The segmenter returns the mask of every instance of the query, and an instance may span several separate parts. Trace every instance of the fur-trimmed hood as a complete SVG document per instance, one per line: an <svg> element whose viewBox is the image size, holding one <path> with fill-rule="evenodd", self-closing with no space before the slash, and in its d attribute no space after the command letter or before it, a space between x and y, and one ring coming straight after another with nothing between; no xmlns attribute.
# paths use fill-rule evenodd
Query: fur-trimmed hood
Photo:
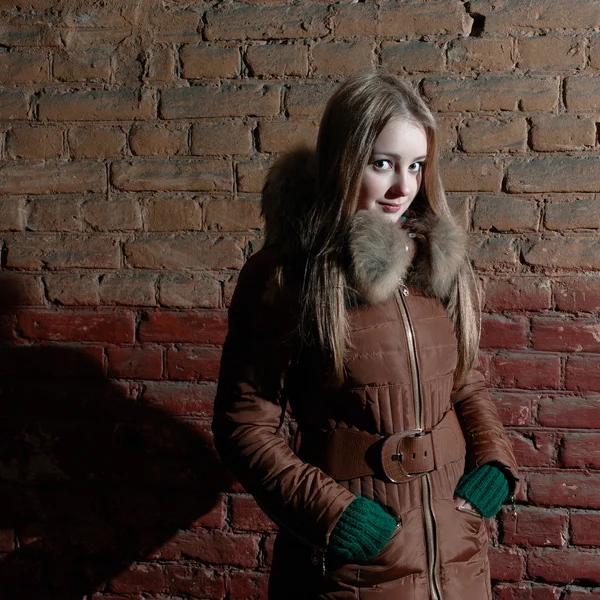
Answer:
<svg viewBox="0 0 600 600"><path fill-rule="evenodd" d="M449 218L439 217L430 212L419 216L407 214L407 220L403 226L383 221L371 212L360 210L352 217L347 233L348 283L363 301L374 304L390 298L400 281L420 289L423 293L446 301L459 271L466 259L466 233ZM275 246L286 259L300 260L306 254L312 234L309 222L309 214L315 198L316 160L315 153L307 148L299 148L280 157L270 170L262 193L262 212L265 219L266 245ZM413 257L413 242L417 243Z"/></svg>

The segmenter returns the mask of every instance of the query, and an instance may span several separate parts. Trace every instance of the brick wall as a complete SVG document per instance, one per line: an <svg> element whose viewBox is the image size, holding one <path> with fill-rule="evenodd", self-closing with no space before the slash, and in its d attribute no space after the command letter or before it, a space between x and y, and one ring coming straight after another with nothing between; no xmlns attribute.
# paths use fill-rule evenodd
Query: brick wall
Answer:
<svg viewBox="0 0 600 600"><path fill-rule="evenodd" d="M277 154L297 141L314 141L319 114L336 81L379 64L417 84L440 119L445 184L458 220L472 231L473 258L485 296L482 361L527 482L514 521L507 509L492 526L491 560L497 598L504 600L600 599L600 227L598 117L600 106L600 2L593 0L420 1L341 3L257 0L253 3L173 0L1 0L0 5L0 299L1 371L0 597L50 600L185 597L239 600L263 597L275 529L220 467L211 446L209 428L221 344L226 330L226 309L239 268L260 242L259 190L266 169Z"/></svg>

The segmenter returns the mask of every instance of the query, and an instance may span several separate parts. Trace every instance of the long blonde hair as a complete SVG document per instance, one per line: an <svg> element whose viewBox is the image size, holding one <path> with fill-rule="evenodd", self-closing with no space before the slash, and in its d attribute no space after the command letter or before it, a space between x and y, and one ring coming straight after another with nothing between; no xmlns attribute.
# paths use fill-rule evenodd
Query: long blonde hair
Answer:
<svg viewBox="0 0 600 600"><path fill-rule="evenodd" d="M336 379L341 382L344 374L344 355L347 343L346 292L347 286L344 261L344 244L349 222L357 209L361 180L377 136L392 117L419 123L426 131L428 147L422 185L413 205L427 206L434 215L452 219L439 174L435 119L426 104L412 87L387 73L371 72L348 79L338 87L328 102L321 120L317 144L316 200L310 210L310 229L312 233L304 276L300 328L305 337L314 341L326 354ZM453 322L458 341L459 360L455 376L456 383L460 382L475 362L479 340L479 324L474 305L474 277L468 263L460 272L447 303L448 311Z"/></svg>

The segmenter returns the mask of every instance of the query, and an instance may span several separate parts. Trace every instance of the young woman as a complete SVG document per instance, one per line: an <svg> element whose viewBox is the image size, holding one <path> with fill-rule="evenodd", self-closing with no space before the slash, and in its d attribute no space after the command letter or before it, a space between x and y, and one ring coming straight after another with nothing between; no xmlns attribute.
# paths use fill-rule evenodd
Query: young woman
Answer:
<svg viewBox="0 0 600 600"><path fill-rule="evenodd" d="M215 441L222 460L280 528L275 546L269 589L271 599L491 600L486 523L514 489L518 476L512 448L475 365L480 328L474 308L473 276L465 252L465 235L452 221L438 173L435 120L413 88L386 74L370 73L347 80L333 93L321 121L316 152L301 149L281 158L270 171L262 196L267 242L243 267L230 309L229 331L223 352L213 426ZM279 433L288 403L297 422L300 440L294 452Z"/></svg>

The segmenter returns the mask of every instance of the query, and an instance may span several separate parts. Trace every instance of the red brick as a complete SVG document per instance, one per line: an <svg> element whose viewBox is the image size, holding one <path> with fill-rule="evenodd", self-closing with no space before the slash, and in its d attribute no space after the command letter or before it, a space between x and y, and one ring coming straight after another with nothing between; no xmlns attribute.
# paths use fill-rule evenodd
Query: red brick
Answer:
<svg viewBox="0 0 600 600"><path fill-rule="evenodd" d="M163 351L161 348L149 346L141 346L139 347L109 347L107 350L109 365L109 376L114 377L128 379L159 379L162 375L162 361Z"/></svg>
<svg viewBox="0 0 600 600"><path fill-rule="evenodd" d="M239 198L235 200L212 200L205 204L205 213L206 225L209 230L226 231L241 231L256 230L261 228L263 224L260 202L250 199Z"/></svg>
<svg viewBox="0 0 600 600"><path fill-rule="evenodd" d="M568 192L594 192L597 188L597 173L600 166L600 157L560 156L562 157L542 157L529 160L517 159L508 166L507 177L507 190L512 193Z"/></svg>
<svg viewBox="0 0 600 600"><path fill-rule="evenodd" d="M491 395L492 399L498 410L502 423L506 426L520 426L533 424L533 417L532 415L534 403L536 403L539 397L528 395L522 392L514 393L503 392L498 394L493 392Z"/></svg>
<svg viewBox="0 0 600 600"><path fill-rule="evenodd" d="M596 35L590 37L590 57L589 66L593 69L600 69L600 37Z"/></svg>
<svg viewBox="0 0 600 600"><path fill-rule="evenodd" d="M583 40L564 36L545 36L522 38L517 39L518 47L518 58L517 67L521 69L536 70L569 70L580 69L584 67L585 55Z"/></svg>
<svg viewBox="0 0 600 600"><path fill-rule="evenodd" d="M482 326L480 348L515 348L519 349L526 348L529 343L529 318L521 316L508 317L500 315L484 315L482 318Z"/></svg>
<svg viewBox="0 0 600 600"><path fill-rule="evenodd" d="M542 29L566 29L570 30L577 29L587 30L600 26L600 8L594 0L583 0L577 4L577 11L572 11L573 5L569 0L537 0L534 4L524 3L520 0L506 0L500 5L491 5L485 0L476 0L471 3L470 11L486 16L486 33L496 34L512 32L516 30L532 31L536 32Z"/></svg>
<svg viewBox="0 0 600 600"><path fill-rule="evenodd" d="M600 600L600 591L595 591L592 589L587 590L582 590L570 589L564 599L565 600Z"/></svg>
<svg viewBox="0 0 600 600"><path fill-rule="evenodd" d="M55 127L18 127L9 131L6 143L6 151L8 156L13 159L20 158L49 158L47 159L59 158L63 153L63 131Z"/></svg>
<svg viewBox="0 0 600 600"><path fill-rule="evenodd" d="M197 269L201 268L212 269L240 269L244 262L243 252L236 240L229 238L216 239L199 235L190 237L140 239L125 243L124 250L127 265L134 268L165 269L177 269L186 268Z"/></svg>
<svg viewBox="0 0 600 600"><path fill-rule="evenodd" d="M510 39L460 38L451 42L447 52L449 69L457 72L472 71L510 71L514 65L512 44Z"/></svg>
<svg viewBox="0 0 600 600"><path fill-rule="evenodd" d="M253 498L249 496L241 496L237 495L232 497L231 505L232 509L232 526L233 530L256 531L262 532L274 529L274 524L258 506Z"/></svg>
<svg viewBox="0 0 600 600"><path fill-rule="evenodd" d="M288 76L305 77L308 70L308 47L303 45L292 45L270 44L266 45L251 46L247 49L246 56L246 61L248 65L251 77L281 77Z"/></svg>
<svg viewBox="0 0 600 600"><path fill-rule="evenodd" d="M565 268L569 269L578 268L594 270L600 268L600 241L596 238L572 238L554 237L534 242L529 249L524 252L524 260L526 264L552 268Z"/></svg>
<svg viewBox="0 0 600 600"><path fill-rule="evenodd" d="M488 153L509 152L522 152L526 151L527 133L527 124L525 119L519 118L515 119L469 119L460 130L460 139L463 151L470 153L484 152Z"/></svg>
<svg viewBox="0 0 600 600"><path fill-rule="evenodd" d="M224 117L273 116L279 114L280 102L280 91L278 87L255 84L239 84L241 85L205 86L197 86L182 88L166 89L161 92L160 113L163 119L182 119L208 117Z"/></svg>
<svg viewBox="0 0 600 600"><path fill-rule="evenodd" d="M150 49L148 53L148 71L147 76L148 80L153 82L170 81L174 80L177 61L174 49L170 44L155 44Z"/></svg>
<svg viewBox="0 0 600 600"><path fill-rule="evenodd" d="M531 477L529 483L529 496L532 504L543 506L554 506L596 509L600 508L600 476L581 473L559 472L554 474L544 473L534 473Z"/></svg>
<svg viewBox="0 0 600 600"><path fill-rule="evenodd" d="M118 162L112 164L111 182L116 188L127 191L207 191L222 190L229 191L232 186L231 165L225 161L193 161L178 159L160 161Z"/></svg>
<svg viewBox="0 0 600 600"><path fill-rule="evenodd" d="M218 377L221 354L221 348L192 347L186 346L176 346L167 350L167 374L170 379L177 380L216 381Z"/></svg>
<svg viewBox="0 0 600 600"><path fill-rule="evenodd" d="M80 231L82 228L80 213L80 200L67 197L33 199L30 203L30 213L27 225L29 230L38 231Z"/></svg>
<svg viewBox="0 0 600 600"><path fill-rule="evenodd" d="M395 36L406 35L414 36L421 35L452 34L467 35L471 32L472 18L467 15L461 3L451 0L442 0L425 3L418 2L398 3L390 3L382 4L378 24L378 34Z"/></svg>
<svg viewBox="0 0 600 600"><path fill-rule="evenodd" d="M136 230L142 228L142 219L141 210L136 198L121 198L112 196L110 200L105 198L92 199L83 203L81 208L81 212L84 223L93 230L98 231L113 231Z"/></svg>
<svg viewBox="0 0 600 600"><path fill-rule="evenodd" d="M202 275L180 275L175 274L161 276L159 283L159 303L164 306L171 307L196 308L217 308L220 304L220 282L213 277Z"/></svg>
<svg viewBox="0 0 600 600"><path fill-rule="evenodd" d="M32 83L41 83L49 81L49 61L47 52L35 50L14 50L0 54L0 67L1 79L3 83L21 84Z"/></svg>
<svg viewBox="0 0 600 600"><path fill-rule="evenodd" d="M292 121L277 121L261 122L259 126L259 146L261 152L279 152L290 149L299 145L315 146L318 132L319 123L317 121L297 120Z"/></svg>
<svg viewBox="0 0 600 600"><path fill-rule="evenodd" d="M171 6L165 10L161 5L154 5L157 7L149 14L149 22L150 30L155 32L156 40L174 43L188 42L192 40L201 40L202 16L202 11L198 11L193 5L182 5L180 4Z"/></svg>
<svg viewBox="0 0 600 600"><path fill-rule="evenodd" d="M273 161L260 158L245 162L239 162L237 165L237 173L238 191L243 192L251 192L260 193L262 189L266 176Z"/></svg>
<svg viewBox="0 0 600 600"><path fill-rule="evenodd" d="M400 73L442 71L444 64L443 52L439 45L432 42L418 41L408 41L404 42L384 42L382 45L382 64L391 72Z"/></svg>
<svg viewBox="0 0 600 600"><path fill-rule="evenodd" d="M139 592L152 593L160 593L165 591L166 582L162 566L154 564L142 563L135 563L128 566L126 570L110 580L108 584L110 590L117 593L135 593Z"/></svg>
<svg viewBox="0 0 600 600"><path fill-rule="evenodd" d="M598 106L597 98L600 94L600 76L572 76L565 79L565 102L566 106L569 111L578 110L596 110Z"/></svg>
<svg viewBox="0 0 600 600"><path fill-rule="evenodd" d="M140 324L138 335L140 341L184 343L186 342L204 344L223 344L227 328L226 311L189 311L173 312L161 311L147 314Z"/></svg>
<svg viewBox="0 0 600 600"><path fill-rule="evenodd" d="M532 117L531 122L531 144L533 149L539 151L560 151L583 150L594 146L596 136L594 119L581 115L563 114L559 115Z"/></svg>
<svg viewBox="0 0 600 600"><path fill-rule="evenodd" d="M207 26L205 30L207 40L262 39L313 38L325 35L328 31L326 26L327 12L327 7L318 5L296 6L263 6L258 10L252 6L241 6L227 6L207 11L206 16Z"/></svg>
<svg viewBox="0 0 600 600"><path fill-rule="evenodd" d="M437 140L438 151L442 157L450 157L458 149L458 128L461 121L458 117L445 115L444 116L436 115L437 127Z"/></svg>
<svg viewBox="0 0 600 600"><path fill-rule="evenodd" d="M600 311L600 278L593 276L583 274L573 277L555 279L553 283L557 309L563 311L574 311L572 312L584 311L595 312Z"/></svg>
<svg viewBox="0 0 600 600"><path fill-rule="evenodd" d="M512 432L509 436L513 445L518 464L521 466L532 467L545 467L554 466L556 461L557 447L561 439L557 434L545 432Z"/></svg>
<svg viewBox="0 0 600 600"><path fill-rule="evenodd" d="M105 46L106 47L86 48L77 47L77 50L59 52L54 54L53 61L53 70L54 78L60 81L85 81L90 79L97 80L109 80L111 73L111 60L112 48Z"/></svg>
<svg viewBox="0 0 600 600"><path fill-rule="evenodd" d="M566 510L551 510L532 507L519 507L516 511L516 518L513 509L504 509L501 514L502 524L502 543L529 547L534 546L554 546L559 547L565 545L568 532L569 516Z"/></svg>
<svg viewBox="0 0 600 600"><path fill-rule="evenodd" d="M119 268L121 255L117 240L103 236L88 235L75 237L70 235L33 234L21 234L7 241L7 251L6 266L25 269L48 269L80 267L85 268Z"/></svg>
<svg viewBox="0 0 600 600"><path fill-rule="evenodd" d="M559 231L582 228L591 229L596 229L600 228L600 210L597 199L585 198L581 198L566 202L555 202L551 201L547 203L544 224L547 229Z"/></svg>
<svg viewBox="0 0 600 600"><path fill-rule="evenodd" d="M600 546L600 513L584 513L572 512L571 517L571 521L572 543L576 545L593 546Z"/></svg>
<svg viewBox="0 0 600 600"><path fill-rule="evenodd" d="M39 101L39 112L40 120L65 121L85 121L140 120L156 118L156 99L152 92L144 92L140 94L139 90L120 89L113 91L98 90L92 91L78 91L66 93L60 92L50 92L42 96Z"/></svg>
<svg viewBox="0 0 600 600"><path fill-rule="evenodd" d="M600 391L600 361L598 356L584 357L570 356L567 361L565 385L567 389L573 390L594 391Z"/></svg>
<svg viewBox="0 0 600 600"><path fill-rule="evenodd" d="M342 42L328 43L318 42L312 47L314 73L317 77L338 76L349 76L367 71L372 69L374 58L374 46L372 43L358 42Z"/></svg>
<svg viewBox="0 0 600 600"><path fill-rule="evenodd" d="M481 196L475 199L475 209L473 213L473 226L478 229L485 229L495 231L536 231L540 218L540 208L537 202L520 198L514 198L510 196Z"/></svg>
<svg viewBox="0 0 600 600"><path fill-rule="evenodd" d="M44 162L8 164L0 167L0 186L5 194L37 194L60 193L78 193L103 191L106 186L105 166L97 163L73 163L53 161L44 161Z"/></svg>
<svg viewBox="0 0 600 600"><path fill-rule="evenodd" d="M200 230L202 227L202 213L198 202L195 198L179 197L160 197L151 199L146 206L144 223L147 231L167 231L190 230Z"/></svg>
<svg viewBox="0 0 600 600"><path fill-rule="evenodd" d="M553 549L541 549L532 551L529 557L527 572L530 577L534 577L546 582L565 583L572 583L578 580L584 580L589 582L600 583L600 563L597 552L589 552L572 549L557 550Z"/></svg>
<svg viewBox="0 0 600 600"><path fill-rule="evenodd" d="M499 192L501 189L503 174L502 167L492 158L454 157L440 160L440 170L444 186L449 191L462 191Z"/></svg>
<svg viewBox="0 0 600 600"><path fill-rule="evenodd" d="M239 571L229 573L228 589L231 600L260 600L267 597L268 593L268 575L264 573L252 572L245 572Z"/></svg>
<svg viewBox="0 0 600 600"><path fill-rule="evenodd" d="M187 153L187 142L188 132L187 127L183 126L159 127L152 125L136 125L132 127L129 135L130 147L134 155L159 156L171 156Z"/></svg>
<svg viewBox="0 0 600 600"><path fill-rule="evenodd" d="M540 402L538 414L538 421L542 426L547 427L592 428L600 428L600 397L583 397L559 396L551 398L543 398Z"/></svg>
<svg viewBox="0 0 600 600"><path fill-rule="evenodd" d="M447 201L453 218L457 224L467 231L470 227L470 219L469 196L448 196Z"/></svg>
<svg viewBox="0 0 600 600"><path fill-rule="evenodd" d="M521 550L514 548L510 548L490 547L488 553L492 580L509 581L520 581L523 577L525 573L525 565L524 556Z"/></svg>
<svg viewBox="0 0 600 600"><path fill-rule="evenodd" d="M126 135L122 128L117 126L99 126L91 125L89 126L80 126L70 129L68 133L68 140L70 149L74 158L106 158L122 156L125 152L126 146Z"/></svg>
<svg viewBox="0 0 600 600"><path fill-rule="evenodd" d="M30 274L12 272L4 270L0 274L0 289L2 289L2 300L3 304L2 308L6 309L11 306L38 306L47 304L44 292L44 286L41 278Z"/></svg>
<svg viewBox="0 0 600 600"><path fill-rule="evenodd" d="M565 352L569 351L584 352L600 352L600 322L597 320L569 319L562 314L561 318L534 317L532 331L533 337L533 347L537 350L542 350L554 352Z"/></svg>
<svg viewBox="0 0 600 600"><path fill-rule="evenodd" d="M54 303L61 305L86 305L97 306L100 302L98 276L97 274L90 275L72 274L74 273L61 274L53 273L44 275L44 280L49 300Z"/></svg>
<svg viewBox="0 0 600 600"><path fill-rule="evenodd" d="M221 532L217 530L209 531L203 529L178 533L163 547L171 560L182 558L193 558L205 563L216 565L229 565L248 568L252 568L258 566L259 538L255 535L245 535Z"/></svg>
<svg viewBox="0 0 600 600"><path fill-rule="evenodd" d="M470 250L470 254L476 268L481 269L492 269L497 270L500 265L515 266L519 261L518 252L513 239L508 237L495 237L493 238L473 238L473 245Z"/></svg>
<svg viewBox="0 0 600 600"><path fill-rule="evenodd" d="M529 77L523 79L507 76L482 76L476 79L452 78L426 78L423 83L423 95L432 109L443 111L491 111L496 110L521 111L554 111L558 105L559 91L559 82L557 78L543 77Z"/></svg>
<svg viewBox="0 0 600 600"><path fill-rule="evenodd" d="M3 25L2 36L2 44L8 47L13 46L32 47L58 47L62 45L60 30L54 23L45 22L40 22L32 24L31 16L26 14L13 14L12 18Z"/></svg>
<svg viewBox="0 0 600 600"><path fill-rule="evenodd" d="M561 459L562 464L567 468L583 468L600 469L600 434L586 433L572 433L566 435L563 440Z"/></svg>
<svg viewBox="0 0 600 600"><path fill-rule="evenodd" d="M211 570L201 567L196 567L174 564L165 567L165 573L167 580L167 588L170 594L178 597L182 595L188 596L192 598L201 598L220 599L226 596L224 576Z"/></svg>
<svg viewBox="0 0 600 600"><path fill-rule="evenodd" d="M489 279L485 281L485 310L490 311L517 310L529 310L533 311L549 309L551 305L551 288L549 280L536 277L512 277L508 279Z"/></svg>
<svg viewBox="0 0 600 600"><path fill-rule="evenodd" d="M7 196L3 196L0 202L0 230L15 230L22 231L25 226L25 218L27 214L26 207L26 202L25 198Z"/></svg>
<svg viewBox="0 0 600 600"><path fill-rule="evenodd" d="M555 587L542 584L535 584L526 583L508 584L499 584L494 586L495 596L496 600L560 600L561 589Z"/></svg>
<svg viewBox="0 0 600 600"><path fill-rule="evenodd" d="M492 379L495 385L501 387L529 389L550 389L560 387L560 378L561 370L559 357L527 353L521 354L508 354L504 356L498 356L493 360Z"/></svg>
<svg viewBox="0 0 600 600"><path fill-rule="evenodd" d="M120 273L101 275L99 281L99 295L102 304L130 305L135 306L152 306L156 305L156 284L157 276L153 274L143 273L138 273L118 272Z"/></svg>
<svg viewBox="0 0 600 600"><path fill-rule="evenodd" d="M132 343L134 338L134 315L129 312L83 312L63 311L59 312L41 311L23 311L18 316L18 321L24 336L33 340L68 341L98 341Z"/></svg>
<svg viewBox="0 0 600 600"><path fill-rule="evenodd" d="M232 78L239 75L241 60L239 47L230 47L210 46L203 42L199 45L184 45L181 50L182 71L183 77L187 79L210 78L222 77L225 78Z"/></svg>
<svg viewBox="0 0 600 600"><path fill-rule="evenodd" d="M169 382L147 382L144 387L141 400L143 405L159 410L170 416L181 416L201 418L212 418L213 408L216 391L216 385L194 385Z"/></svg>
<svg viewBox="0 0 600 600"><path fill-rule="evenodd" d="M196 155L211 154L236 154L247 155L251 153L252 149L252 134L250 126L234 122L228 123L194 124L192 130L192 154Z"/></svg>
<svg viewBox="0 0 600 600"><path fill-rule="evenodd" d="M327 83L305 83L307 84L291 85L287 93L285 102L288 113L292 117L320 117L323 111L327 101L335 88L335 84Z"/></svg>
<svg viewBox="0 0 600 600"><path fill-rule="evenodd" d="M22 90L0 90L0 119L4 121L25 120L28 118L28 97Z"/></svg>

